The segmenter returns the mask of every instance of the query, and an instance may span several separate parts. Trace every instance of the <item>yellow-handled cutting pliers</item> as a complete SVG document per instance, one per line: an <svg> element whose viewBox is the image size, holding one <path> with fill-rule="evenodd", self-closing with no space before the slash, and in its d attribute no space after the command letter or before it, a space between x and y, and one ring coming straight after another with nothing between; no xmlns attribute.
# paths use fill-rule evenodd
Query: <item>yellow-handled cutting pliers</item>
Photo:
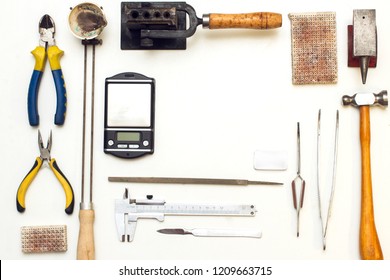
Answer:
<svg viewBox="0 0 390 280"><path fill-rule="evenodd" d="M67 96L65 83L60 63L60 59L64 52L56 46L54 37L55 31L55 27L53 19L49 15L45 14L41 19L39 23L39 32L40 36L39 45L31 52L35 59L35 64L28 91L28 115L30 126L39 126L39 118L37 105L38 91L46 62L46 58L48 58L52 73L55 85L57 97L57 103L54 121L55 125L64 125L67 102Z"/></svg>
<svg viewBox="0 0 390 280"><path fill-rule="evenodd" d="M25 198L27 190L30 185L40 169L44 161L48 162L51 169L56 177L59 181L63 188L65 192L66 199L65 212L68 214L72 214L74 206L74 195L73 190L69 182L58 166L55 159L51 157L50 153L52 144L52 131L50 134L46 147L44 147L40 131L38 129L38 144L40 151L40 156L36 158L35 162L32 168L22 181L18 189L16 199L17 209L20 213L25 211Z"/></svg>

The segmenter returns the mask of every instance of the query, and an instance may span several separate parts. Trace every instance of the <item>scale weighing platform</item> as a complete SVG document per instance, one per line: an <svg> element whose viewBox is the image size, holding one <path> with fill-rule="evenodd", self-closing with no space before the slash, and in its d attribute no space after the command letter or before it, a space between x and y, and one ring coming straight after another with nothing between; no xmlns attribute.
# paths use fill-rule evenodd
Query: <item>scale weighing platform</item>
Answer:
<svg viewBox="0 0 390 280"><path fill-rule="evenodd" d="M136 158L148 154L153 154L154 150L155 85L155 80L140 74L128 72L129 73L122 73L106 79L105 84L105 116L104 139L104 152L122 158Z"/></svg>

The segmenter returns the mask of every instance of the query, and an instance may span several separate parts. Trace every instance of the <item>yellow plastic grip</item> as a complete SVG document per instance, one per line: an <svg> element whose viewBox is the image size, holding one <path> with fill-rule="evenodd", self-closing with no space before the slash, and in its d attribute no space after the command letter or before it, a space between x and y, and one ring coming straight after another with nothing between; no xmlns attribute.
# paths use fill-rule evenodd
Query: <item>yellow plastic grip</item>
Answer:
<svg viewBox="0 0 390 280"><path fill-rule="evenodd" d="M18 189L17 194L17 208L19 212L24 212L25 208L25 196L28 188L33 180L37 174L42 165L42 159L39 157L37 157L35 162L32 168L22 181Z"/></svg>
<svg viewBox="0 0 390 280"><path fill-rule="evenodd" d="M49 63L52 71L61 69L60 60L60 59L64 53L62 50L61 50L56 46L52 46L47 49Z"/></svg>
<svg viewBox="0 0 390 280"><path fill-rule="evenodd" d="M43 72L44 66L45 66L46 52L45 48L41 46L38 46L32 51L31 52L33 55L35 59L35 63L34 70L36 70L42 72Z"/></svg>
<svg viewBox="0 0 390 280"><path fill-rule="evenodd" d="M65 176L61 171L58 166L55 159L54 158L50 161L49 165L56 177L59 181L64 190L66 198L66 202L65 211L67 214L71 214L73 212L74 204L74 193L72 188L69 182Z"/></svg>

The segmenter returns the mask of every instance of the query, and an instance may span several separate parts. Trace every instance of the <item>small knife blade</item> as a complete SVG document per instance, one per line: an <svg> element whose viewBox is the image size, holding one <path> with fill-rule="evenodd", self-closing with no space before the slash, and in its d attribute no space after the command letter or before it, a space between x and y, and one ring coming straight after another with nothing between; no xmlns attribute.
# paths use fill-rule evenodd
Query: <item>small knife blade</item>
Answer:
<svg viewBox="0 0 390 280"><path fill-rule="evenodd" d="M172 228L165 228L156 231L163 234L175 234L182 235L191 234L198 237L240 237L261 238L263 233L259 230L243 229L218 229L198 228L192 229Z"/></svg>

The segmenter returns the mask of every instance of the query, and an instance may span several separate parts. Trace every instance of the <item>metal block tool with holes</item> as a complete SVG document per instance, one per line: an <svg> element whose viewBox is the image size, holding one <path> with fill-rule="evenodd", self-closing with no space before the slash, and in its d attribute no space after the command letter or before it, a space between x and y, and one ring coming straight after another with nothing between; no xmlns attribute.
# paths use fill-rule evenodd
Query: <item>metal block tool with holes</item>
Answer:
<svg viewBox="0 0 390 280"><path fill-rule="evenodd" d="M248 204L250 205L208 204L196 204L174 203L166 203L165 200L155 199L150 194L144 199L130 199L126 188L123 198L115 201L115 215L118 237L121 242L125 242L126 239L129 242L133 241L138 219L156 219L159 221L164 221L165 215L176 216L241 216L254 217L257 211L254 205Z"/></svg>
<svg viewBox="0 0 390 280"><path fill-rule="evenodd" d="M370 93L358 93L352 96L343 95L343 105L351 105L360 109L360 131L361 153L362 178L361 193L360 236L360 253L362 259L381 260L383 256L374 220L374 211L372 185L371 173L370 146L370 142L371 138L370 133L370 106L377 105L384 107L388 107L388 98L387 91L382 91L378 94Z"/></svg>
<svg viewBox="0 0 390 280"><path fill-rule="evenodd" d="M257 29L271 29L281 27L282 23L282 18L281 14L268 12L263 12L243 14L205 14L202 18L198 18L193 7L184 2L122 2L121 7L121 50L183 49L182 50L186 49L186 39L195 33L198 25L202 25L206 29L219 29L234 28Z"/></svg>

